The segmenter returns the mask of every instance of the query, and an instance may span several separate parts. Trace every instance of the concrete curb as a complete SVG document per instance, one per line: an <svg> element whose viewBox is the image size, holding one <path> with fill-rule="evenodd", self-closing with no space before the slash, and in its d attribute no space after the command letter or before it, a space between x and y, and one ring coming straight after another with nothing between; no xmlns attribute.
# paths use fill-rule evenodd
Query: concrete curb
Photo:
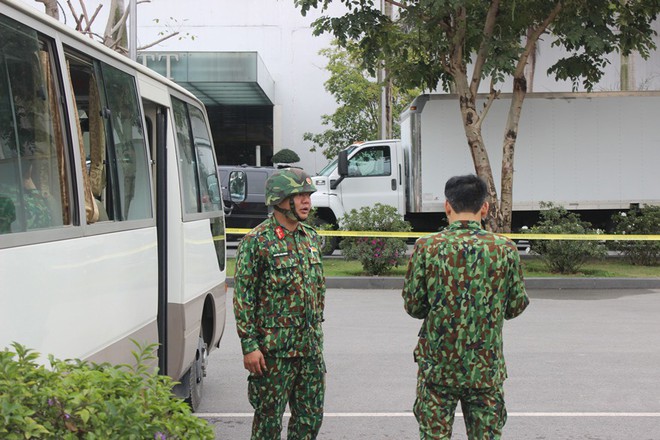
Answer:
<svg viewBox="0 0 660 440"><path fill-rule="evenodd" d="M660 278L556 278L529 278L525 280L527 289L552 289L556 290L577 289L594 289L598 290L611 289L660 289ZM326 288L347 289L390 289L401 290L403 286L403 277L372 277L364 276L362 277L326 277ZM227 278L228 286L233 287L233 278Z"/></svg>

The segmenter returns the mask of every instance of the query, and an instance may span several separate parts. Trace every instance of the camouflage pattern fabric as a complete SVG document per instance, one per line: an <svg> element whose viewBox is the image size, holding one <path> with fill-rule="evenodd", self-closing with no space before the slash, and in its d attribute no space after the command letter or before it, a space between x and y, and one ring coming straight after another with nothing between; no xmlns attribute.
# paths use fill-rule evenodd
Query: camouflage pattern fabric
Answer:
<svg viewBox="0 0 660 440"><path fill-rule="evenodd" d="M255 411L251 440L281 440L282 418L288 401L290 406L291 416L288 425L287 440L316 439L322 423L325 386L325 364L321 355L316 356L289 358L266 357L266 372L264 376L249 376L248 398Z"/></svg>
<svg viewBox="0 0 660 440"><path fill-rule="evenodd" d="M277 357L311 356L322 353L323 335L321 325L323 318L325 294L325 282L320 251L319 236L313 228L301 222L293 233L280 226L276 219L271 216L247 234L238 246L234 284L234 297L233 302L238 334L241 340L243 355L259 349L266 355ZM277 237L278 230L282 233L282 238Z"/></svg>
<svg viewBox="0 0 660 440"><path fill-rule="evenodd" d="M418 377L417 396L413 410L420 427L420 440L451 439L454 421L455 409L459 400L461 401L461 407L466 427L468 438L472 440L489 440L500 439L507 417L504 401L503 389L501 385L490 388L454 388L444 387L425 382L423 378Z"/></svg>
<svg viewBox="0 0 660 440"><path fill-rule="evenodd" d="M290 168L276 171L266 180L265 197L265 204L268 206L273 206L278 204L291 195L302 193L311 193L316 192L316 188L312 182L311 177L301 169Z"/></svg>
<svg viewBox="0 0 660 440"><path fill-rule="evenodd" d="M472 396L500 388L507 375L503 351L502 331L504 320L514 318L523 312L529 303L516 244L506 238L486 231L476 221L456 221L442 232L423 237L417 240L407 271L402 295L406 312L413 317L423 320L414 356L419 368L418 380L429 387L419 387L415 410L419 421L421 438L444 438L442 433L432 437L424 437L424 430L440 431L438 418L445 419L455 406L455 399L441 398L421 391L444 388L437 396L450 394L464 403L470 401ZM488 405L470 421L473 426L494 422L492 437L480 437L476 435L470 439L497 438L497 424L505 422L503 400L501 409L499 405ZM429 419L441 407L444 415Z"/></svg>
<svg viewBox="0 0 660 440"><path fill-rule="evenodd" d="M12 231L4 224L9 220L8 226L17 218L17 214L16 210L24 208L23 213L28 230L51 227L53 223L51 212L46 199L38 190L23 190L22 195L22 203L18 203L20 194L17 188L7 186L3 186L0 190L0 199L3 203L0 207L0 222L2 225L0 232L7 233Z"/></svg>
<svg viewBox="0 0 660 440"><path fill-rule="evenodd" d="M289 439L314 439L322 421L325 366L322 359L323 341L322 325L326 291L318 235L314 229L301 222L293 232L282 228L274 217L270 217L245 236L239 245L234 282L234 312L243 355L258 349L264 354L267 364L266 374L262 377L250 376L248 390L250 401L255 409L253 425L253 439L280 439L282 414L287 402L295 414L289 422Z"/></svg>
<svg viewBox="0 0 660 440"><path fill-rule="evenodd" d="M11 232L11 223L15 221L16 217L15 207L14 204L10 198L4 195L0 195L0 234L8 233Z"/></svg>

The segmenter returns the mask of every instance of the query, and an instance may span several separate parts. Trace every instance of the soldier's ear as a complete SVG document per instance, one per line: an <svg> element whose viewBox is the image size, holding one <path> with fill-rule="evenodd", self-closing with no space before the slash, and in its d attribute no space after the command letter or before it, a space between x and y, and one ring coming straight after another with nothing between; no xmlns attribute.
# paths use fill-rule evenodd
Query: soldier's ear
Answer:
<svg viewBox="0 0 660 440"><path fill-rule="evenodd" d="M480 212L482 218L484 218L487 216L489 209L489 204L486 200L482 206Z"/></svg>
<svg viewBox="0 0 660 440"><path fill-rule="evenodd" d="M444 205L445 211L447 216L452 215L454 211L449 201L445 200Z"/></svg>

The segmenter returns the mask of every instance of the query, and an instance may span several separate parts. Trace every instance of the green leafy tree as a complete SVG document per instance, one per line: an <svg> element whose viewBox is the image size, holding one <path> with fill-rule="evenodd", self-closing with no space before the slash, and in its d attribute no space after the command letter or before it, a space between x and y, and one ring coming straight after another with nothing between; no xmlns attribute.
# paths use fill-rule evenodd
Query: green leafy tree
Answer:
<svg viewBox="0 0 660 440"><path fill-rule="evenodd" d="M611 55L618 52L626 56L636 49L644 59L655 46L653 38L656 34L651 25L660 10L660 2L653 0L610 1L600 0L533 0L504 2L499 0L384 0L399 9L392 19L382 12L373 0L334 0L347 6L347 14L338 17L322 16L314 22L315 34L328 32L334 35L342 47L359 42L363 65L372 73L384 65L396 84L403 88L418 87L433 90L439 87L457 94L457 110L461 112L468 146L477 174L487 181L491 206L487 225L493 230L509 232L511 226L514 153L520 115L527 89L525 67L541 38L562 49L560 56L547 72L558 79L571 81L576 89L580 84L589 91L600 80ZM512 99L508 117L502 132L501 192L499 197L481 130L482 123L499 91L496 87L507 78L512 78ZM294 0L304 16L312 8L326 9L332 0ZM482 104L477 95L484 80L490 80L490 91Z"/></svg>
<svg viewBox="0 0 660 440"><path fill-rule="evenodd" d="M304 139L313 142L312 151L322 150L327 159L333 159L341 149L354 142L375 139L379 137L378 126L379 128L381 86L360 63L363 55L359 46L347 41L344 48L339 47L336 41L330 48L323 49L319 52L328 58L327 69L330 73L330 77L325 83L325 89L332 94L339 106L332 115L322 115L322 125L330 127L321 133L304 133ZM418 93L417 89L405 90L393 87L393 114L400 114ZM393 136L398 138L401 129L397 123L393 125Z"/></svg>

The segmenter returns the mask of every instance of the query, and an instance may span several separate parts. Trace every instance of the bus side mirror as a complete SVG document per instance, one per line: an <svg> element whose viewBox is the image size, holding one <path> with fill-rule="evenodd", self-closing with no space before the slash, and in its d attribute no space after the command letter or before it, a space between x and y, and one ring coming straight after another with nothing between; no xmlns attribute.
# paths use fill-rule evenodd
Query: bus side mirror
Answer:
<svg viewBox="0 0 660 440"><path fill-rule="evenodd" d="M238 203L242 202L246 199L247 195L247 177L245 172L241 171L232 171L229 176L229 195L230 201L234 203Z"/></svg>

